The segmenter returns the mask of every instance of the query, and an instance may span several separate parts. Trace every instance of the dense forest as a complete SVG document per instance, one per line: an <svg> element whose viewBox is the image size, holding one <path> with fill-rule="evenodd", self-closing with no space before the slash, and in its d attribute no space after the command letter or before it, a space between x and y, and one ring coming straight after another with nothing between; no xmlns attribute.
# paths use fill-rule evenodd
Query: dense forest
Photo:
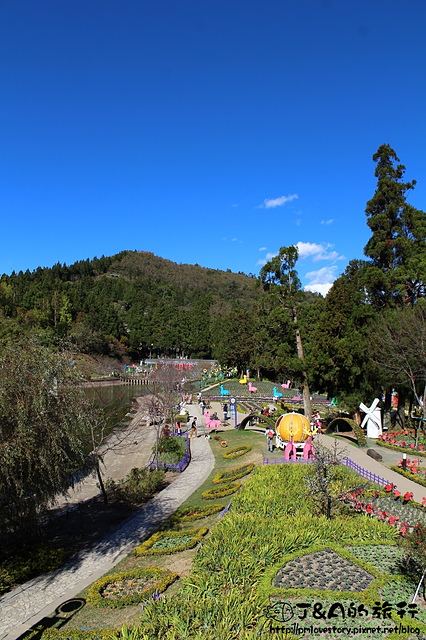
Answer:
<svg viewBox="0 0 426 640"><path fill-rule="evenodd" d="M0 328L2 340L9 340L23 332L35 330L43 334L46 340L67 339L83 353L105 354L119 357L127 354L135 360L150 355L182 356L212 358L214 350L212 340L218 318L229 314L238 307L242 309L251 308L258 296L254 277L204 268L197 265L176 264L147 252L125 251L114 256L81 261L70 266L57 264L52 267L4 275L0 278Z"/></svg>
<svg viewBox="0 0 426 640"><path fill-rule="evenodd" d="M204 268L198 265L176 264L147 252L125 251L114 256L81 261L70 266L58 264L53 267L3 275L0 279L0 343L11 343L19 337L35 332L45 345L66 344L81 352L137 360L150 356L215 358L223 365L249 368L259 376L281 381L291 379L294 384L337 396L349 407L356 408L361 398L366 401L397 386L402 399L408 396L419 402L426 379L425 285L426 281L426 214L406 202L407 193L415 187L415 181L403 182L405 168L389 145L382 145L373 157L377 182L376 192L366 206L366 217L371 236L364 250L365 260L353 260L334 284L326 297L302 291L295 267L298 251L293 247L282 248L278 256L262 269L259 277Z"/></svg>

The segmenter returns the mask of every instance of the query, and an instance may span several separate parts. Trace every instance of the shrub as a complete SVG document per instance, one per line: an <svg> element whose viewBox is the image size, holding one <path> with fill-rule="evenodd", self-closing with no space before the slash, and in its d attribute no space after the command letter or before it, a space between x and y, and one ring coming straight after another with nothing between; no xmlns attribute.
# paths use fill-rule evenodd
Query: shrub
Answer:
<svg viewBox="0 0 426 640"><path fill-rule="evenodd" d="M43 640L115 640L120 638L120 631L112 629L95 630L65 629L63 630L59 629L51 628L44 631L42 636ZM39 630L35 638L39 638Z"/></svg>
<svg viewBox="0 0 426 640"><path fill-rule="evenodd" d="M220 498L234 493L241 487L241 483L230 483L228 484L224 484L219 487L215 487L209 490L204 491L202 494L202 498L207 500Z"/></svg>
<svg viewBox="0 0 426 640"><path fill-rule="evenodd" d="M88 591L87 598L87 602L94 606L114 608L119 608L145 601L156 591L162 592L177 579L177 575L173 573L154 567L143 569L138 569L104 576L92 584ZM134 589L123 595L113 599L103 596L109 584L110 585L128 580L138 580L140 579L147 579L148 585L139 592Z"/></svg>
<svg viewBox="0 0 426 640"><path fill-rule="evenodd" d="M243 455L252 449L252 447L250 446L240 446L229 450L229 451L223 454L223 457L227 459L233 459L239 457Z"/></svg>
<svg viewBox="0 0 426 640"><path fill-rule="evenodd" d="M57 569L64 562L65 552L63 549L52 549L46 546L40 546L36 547L30 547L15 553L12 558L4 561L0 564L0 594L8 591L13 584L21 584L33 577Z"/></svg>
<svg viewBox="0 0 426 640"><path fill-rule="evenodd" d="M220 472L214 477L213 482L215 484L217 484L232 481L240 478L251 473L255 466L252 462L249 464L232 470Z"/></svg>
<svg viewBox="0 0 426 640"><path fill-rule="evenodd" d="M140 502L154 493L161 485L164 479L164 470L155 470L151 471L139 468L133 468L124 481L118 483L110 479L107 480L106 485L107 491L117 500L125 502Z"/></svg>
<svg viewBox="0 0 426 640"><path fill-rule="evenodd" d="M203 506L189 507L177 511L172 518L173 522L177 521L186 522L194 521L212 515L221 511L224 509L224 506L220 504L212 504Z"/></svg>
<svg viewBox="0 0 426 640"><path fill-rule="evenodd" d="M186 452L186 442L184 438L180 437L160 437L158 444L158 451L159 455L158 458L159 462L176 463L183 459ZM156 453L156 448L155 445L152 449L152 453Z"/></svg>
<svg viewBox="0 0 426 640"><path fill-rule="evenodd" d="M157 532L136 548L133 553L136 555L159 555L175 553L195 547L201 540L204 535L208 532L208 528L201 528L199 529L190 529L179 531L169 531ZM172 539L172 543L168 542Z"/></svg>

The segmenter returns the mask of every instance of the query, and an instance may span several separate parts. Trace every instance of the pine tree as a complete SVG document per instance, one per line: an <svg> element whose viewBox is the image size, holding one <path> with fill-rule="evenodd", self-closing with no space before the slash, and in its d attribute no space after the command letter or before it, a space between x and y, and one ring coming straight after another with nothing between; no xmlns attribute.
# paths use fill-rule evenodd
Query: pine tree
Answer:
<svg viewBox="0 0 426 640"><path fill-rule="evenodd" d="M426 214L410 205L406 201L406 193L414 188L416 181L402 182L406 166L399 164L399 159L392 148L387 144L381 145L373 157L373 161L377 162L375 174L378 180L376 192L371 200L367 203L366 214L368 218L367 223L373 234L364 249L364 254L372 260L367 275L368 286L374 303L379 307L387 306L396 303L413 305L419 297L425 296L426 265Z"/></svg>

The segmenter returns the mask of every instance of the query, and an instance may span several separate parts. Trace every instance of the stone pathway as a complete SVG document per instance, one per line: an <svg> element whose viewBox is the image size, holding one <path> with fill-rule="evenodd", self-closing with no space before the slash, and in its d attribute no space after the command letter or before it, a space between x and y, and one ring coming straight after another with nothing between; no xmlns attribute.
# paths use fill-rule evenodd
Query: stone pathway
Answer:
<svg viewBox="0 0 426 640"><path fill-rule="evenodd" d="M0 640L15 640L43 617L52 613L61 603L73 597L112 568L143 540L147 538L169 516L206 480L214 466L214 457L207 439L201 437L191 440L192 459L189 466L172 484L155 497L116 531L69 561L59 570L36 578L0 598Z"/></svg>

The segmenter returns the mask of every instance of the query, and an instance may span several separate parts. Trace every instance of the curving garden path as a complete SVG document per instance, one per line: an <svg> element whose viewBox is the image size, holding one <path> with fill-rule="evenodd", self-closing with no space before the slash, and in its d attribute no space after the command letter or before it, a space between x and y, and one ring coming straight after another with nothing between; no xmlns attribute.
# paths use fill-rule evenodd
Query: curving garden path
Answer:
<svg viewBox="0 0 426 640"><path fill-rule="evenodd" d="M208 440L202 437L191 440L191 463L183 473L169 486L156 496L117 530L67 562L62 568L34 579L3 596L0 600L0 640L15 640L43 617L49 615L66 600L73 597L112 568L140 543L140 539L145 539L155 531L163 521L173 513L208 477L214 466L214 458Z"/></svg>

